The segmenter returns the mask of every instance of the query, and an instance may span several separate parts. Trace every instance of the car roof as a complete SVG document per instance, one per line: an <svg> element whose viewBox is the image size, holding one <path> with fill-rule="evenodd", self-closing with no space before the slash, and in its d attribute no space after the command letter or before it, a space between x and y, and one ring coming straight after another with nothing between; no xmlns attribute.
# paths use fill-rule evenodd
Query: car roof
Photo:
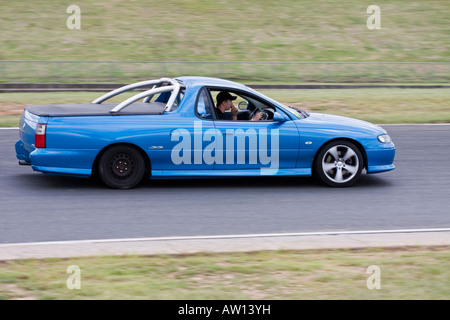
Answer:
<svg viewBox="0 0 450 320"><path fill-rule="evenodd" d="M200 85L201 86L210 86L223 87L227 87L235 89L247 89L249 88L244 85L233 81L217 78L211 77L189 76L181 76L183 77L178 77L175 79L179 81L183 84L187 86L191 85L196 86Z"/></svg>

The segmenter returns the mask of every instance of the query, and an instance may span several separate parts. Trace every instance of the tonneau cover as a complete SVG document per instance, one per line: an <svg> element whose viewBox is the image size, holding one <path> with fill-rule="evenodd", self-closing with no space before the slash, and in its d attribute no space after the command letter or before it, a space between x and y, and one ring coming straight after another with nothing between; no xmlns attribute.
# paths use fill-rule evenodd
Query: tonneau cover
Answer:
<svg viewBox="0 0 450 320"><path fill-rule="evenodd" d="M86 104L69 104L47 105L31 105L26 107L27 111L36 115L46 117L84 116L93 116L116 115L156 115L163 114L166 104L158 102L144 103L141 102L137 103L133 103L123 109L118 113L109 113L119 103L114 103L96 104L92 103Z"/></svg>

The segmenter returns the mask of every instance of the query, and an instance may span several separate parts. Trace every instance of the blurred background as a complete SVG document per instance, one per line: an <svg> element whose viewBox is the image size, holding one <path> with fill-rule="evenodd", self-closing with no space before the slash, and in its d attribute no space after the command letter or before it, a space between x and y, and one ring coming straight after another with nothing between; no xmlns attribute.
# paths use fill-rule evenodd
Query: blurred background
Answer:
<svg viewBox="0 0 450 320"><path fill-rule="evenodd" d="M0 126L15 127L26 104L85 103L120 85L150 79L188 75L219 77L247 84L281 102L312 111L348 116L377 123L423 123L450 122L450 23L450 2L446 0L403 0L367 2L356 0L335 1L319 0L240 0L94 1L81 0L61 1L52 0L18 1L0 0ZM375 12L367 10L371 4L380 7L380 29L371 29ZM71 29L77 22L74 7L79 8L79 29Z"/></svg>
<svg viewBox="0 0 450 320"><path fill-rule="evenodd" d="M164 76L195 75L214 76L251 83L447 83L450 77L450 26L448 22L450 2L438 0L405 0L366 2L358 0L332 1L285 0L273 1L261 0L221 1L199 0L140 1L89 1L85 0L63 1L50 0L20 1L0 0L0 82L52 82L74 83L79 82L127 82ZM373 3L381 8L381 29L369 30L366 24L370 15L366 10ZM67 23L73 13L66 13L71 4L80 7L80 29L69 30Z"/></svg>

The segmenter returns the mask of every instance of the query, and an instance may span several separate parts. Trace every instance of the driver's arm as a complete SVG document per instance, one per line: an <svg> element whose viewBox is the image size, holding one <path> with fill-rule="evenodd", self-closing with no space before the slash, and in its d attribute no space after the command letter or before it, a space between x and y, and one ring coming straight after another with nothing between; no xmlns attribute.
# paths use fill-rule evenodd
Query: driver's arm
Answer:
<svg viewBox="0 0 450 320"><path fill-rule="evenodd" d="M254 116L254 117L249 120L251 121L259 121L262 117L263 114L261 112L257 112Z"/></svg>
<svg viewBox="0 0 450 320"><path fill-rule="evenodd" d="M232 114L232 120L238 120L238 115L239 109L233 105L232 106L231 110Z"/></svg>

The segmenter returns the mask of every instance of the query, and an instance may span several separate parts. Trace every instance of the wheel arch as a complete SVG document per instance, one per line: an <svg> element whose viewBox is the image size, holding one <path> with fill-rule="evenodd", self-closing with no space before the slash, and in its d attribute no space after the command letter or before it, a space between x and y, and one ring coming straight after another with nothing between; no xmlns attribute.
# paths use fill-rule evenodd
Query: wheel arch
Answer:
<svg viewBox="0 0 450 320"><path fill-rule="evenodd" d="M99 162L103 154L108 150L114 147L121 146L128 146L136 149L141 155L144 160L145 164L145 175L148 179L149 178L151 171L151 161L147 153L140 147L134 144L130 143L118 142L120 143L115 143L105 146L97 155L93 163L92 168L92 176L97 178L98 174L98 168Z"/></svg>
<svg viewBox="0 0 450 320"><path fill-rule="evenodd" d="M317 150L314 156L314 158L312 164L312 171L314 175L314 173L316 169L316 161L318 156L325 146L331 142L338 141L345 141L349 142L353 144L358 148L362 155L364 163L363 168L367 169L368 164L366 151L362 144L356 140L349 138L334 138L324 142Z"/></svg>

